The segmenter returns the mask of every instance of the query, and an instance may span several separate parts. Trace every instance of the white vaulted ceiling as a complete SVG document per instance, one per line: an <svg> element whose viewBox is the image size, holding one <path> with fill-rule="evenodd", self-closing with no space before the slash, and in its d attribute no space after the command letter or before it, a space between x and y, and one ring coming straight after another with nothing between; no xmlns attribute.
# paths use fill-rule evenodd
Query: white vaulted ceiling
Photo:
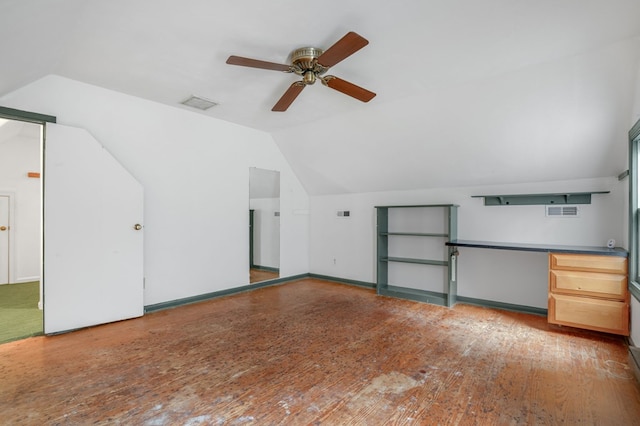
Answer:
<svg viewBox="0 0 640 426"><path fill-rule="evenodd" d="M0 0L0 97L51 73L180 108L180 102L193 93L216 101L219 105L201 114L270 132L310 194L342 193L486 184L531 182L614 176L624 169L627 130L631 123L640 54L640 0L419 0L383 1L347 0L316 3L285 0L94 0ZM271 108L297 76L292 74L226 65L229 54L286 64L290 51L301 46L328 47L350 30L368 39L370 44L331 69L331 73L378 93L367 105L319 84L306 88L286 113L271 112Z"/></svg>

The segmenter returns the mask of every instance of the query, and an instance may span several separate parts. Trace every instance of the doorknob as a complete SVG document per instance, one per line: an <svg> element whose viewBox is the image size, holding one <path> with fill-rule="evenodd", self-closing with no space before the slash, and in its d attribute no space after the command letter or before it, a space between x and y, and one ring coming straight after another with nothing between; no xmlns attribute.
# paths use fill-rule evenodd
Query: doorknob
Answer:
<svg viewBox="0 0 640 426"><path fill-rule="evenodd" d="M140 230L142 229L142 225L140 224L135 224L134 227L135 230Z"/></svg>
<svg viewBox="0 0 640 426"><path fill-rule="evenodd" d="M7 227L5 226L0 226L0 231L6 231L7 229Z"/></svg>

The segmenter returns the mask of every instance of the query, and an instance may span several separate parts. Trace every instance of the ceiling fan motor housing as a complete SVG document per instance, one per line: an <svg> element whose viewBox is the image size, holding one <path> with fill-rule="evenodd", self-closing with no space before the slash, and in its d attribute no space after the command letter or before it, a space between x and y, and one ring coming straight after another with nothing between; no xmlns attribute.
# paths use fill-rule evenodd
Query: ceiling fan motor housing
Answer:
<svg viewBox="0 0 640 426"><path fill-rule="evenodd" d="M323 54L323 50L312 47L304 47L295 50L290 54L293 72L303 77L303 82L308 85L312 84L316 81L316 77L325 73L328 69L317 63L317 59Z"/></svg>

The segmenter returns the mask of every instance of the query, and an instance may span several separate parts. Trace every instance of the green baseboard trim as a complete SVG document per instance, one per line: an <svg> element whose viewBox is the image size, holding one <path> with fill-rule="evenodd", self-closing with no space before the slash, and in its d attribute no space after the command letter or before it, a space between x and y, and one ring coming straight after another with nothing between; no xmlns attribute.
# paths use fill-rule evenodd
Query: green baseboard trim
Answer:
<svg viewBox="0 0 640 426"><path fill-rule="evenodd" d="M269 267L268 266L252 265L251 267L252 269L256 269L266 271L279 273L279 268Z"/></svg>
<svg viewBox="0 0 640 426"><path fill-rule="evenodd" d="M457 296L457 302L467 304L492 308L516 312L532 314L543 316L547 316L548 310L546 309L533 307L529 306L512 304L488 300Z"/></svg>
<svg viewBox="0 0 640 426"><path fill-rule="evenodd" d="M297 280L307 278L309 274L302 274L298 275L285 277L275 279L228 289L218 291L185 298L178 299L145 306L144 309L145 314L195 303L221 297L254 290L261 288L278 285Z"/></svg>
<svg viewBox="0 0 640 426"><path fill-rule="evenodd" d="M309 273L308 276L310 278L318 279L346 284L351 285L373 289L377 288L375 283L354 280L335 277L317 274Z"/></svg>
<svg viewBox="0 0 640 426"><path fill-rule="evenodd" d="M424 290L414 289L404 287L386 286L381 286L377 288L377 294L384 296L411 300L443 306L447 306L447 294Z"/></svg>
<svg viewBox="0 0 640 426"><path fill-rule="evenodd" d="M636 380L640 383L640 348L634 347L629 347L628 361L634 376Z"/></svg>
<svg viewBox="0 0 640 426"><path fill-rule="evenodd" d="M254 290L261 288L278 285L307 278L312 278L371 289L376 289L379 295L410 300L443 306L447 307L447 295L443 293L414 289L403 287L387 286L376 288L376 284L367 282L311 273L306 273L297 275L279 278L262 282L204 294L145 306L144 312L149 313L213 299ZM488 300L457 296L457 303L474 305L516 312L547 316L547 309L506 303Z"/></svg>

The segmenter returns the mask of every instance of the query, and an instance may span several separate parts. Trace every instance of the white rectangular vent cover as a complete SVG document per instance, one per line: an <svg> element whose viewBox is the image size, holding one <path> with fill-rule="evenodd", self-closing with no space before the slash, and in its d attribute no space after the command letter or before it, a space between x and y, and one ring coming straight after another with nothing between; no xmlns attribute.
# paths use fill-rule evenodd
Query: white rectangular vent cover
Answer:
<svg viewBox="0 0 640 426"><path fill-rule="evenodd" d="M203 98L198 96L193 95L182 102L182 104L195 108L202 110L206 110L212 107L217 105L217 103L208 99Z"/></svg>
<svg viewBox="0 0 640 426"><path fill-rule="evenodd" d="M546 217L579 217L579 211L578 206L572 206L546 205Z"/></svg>

